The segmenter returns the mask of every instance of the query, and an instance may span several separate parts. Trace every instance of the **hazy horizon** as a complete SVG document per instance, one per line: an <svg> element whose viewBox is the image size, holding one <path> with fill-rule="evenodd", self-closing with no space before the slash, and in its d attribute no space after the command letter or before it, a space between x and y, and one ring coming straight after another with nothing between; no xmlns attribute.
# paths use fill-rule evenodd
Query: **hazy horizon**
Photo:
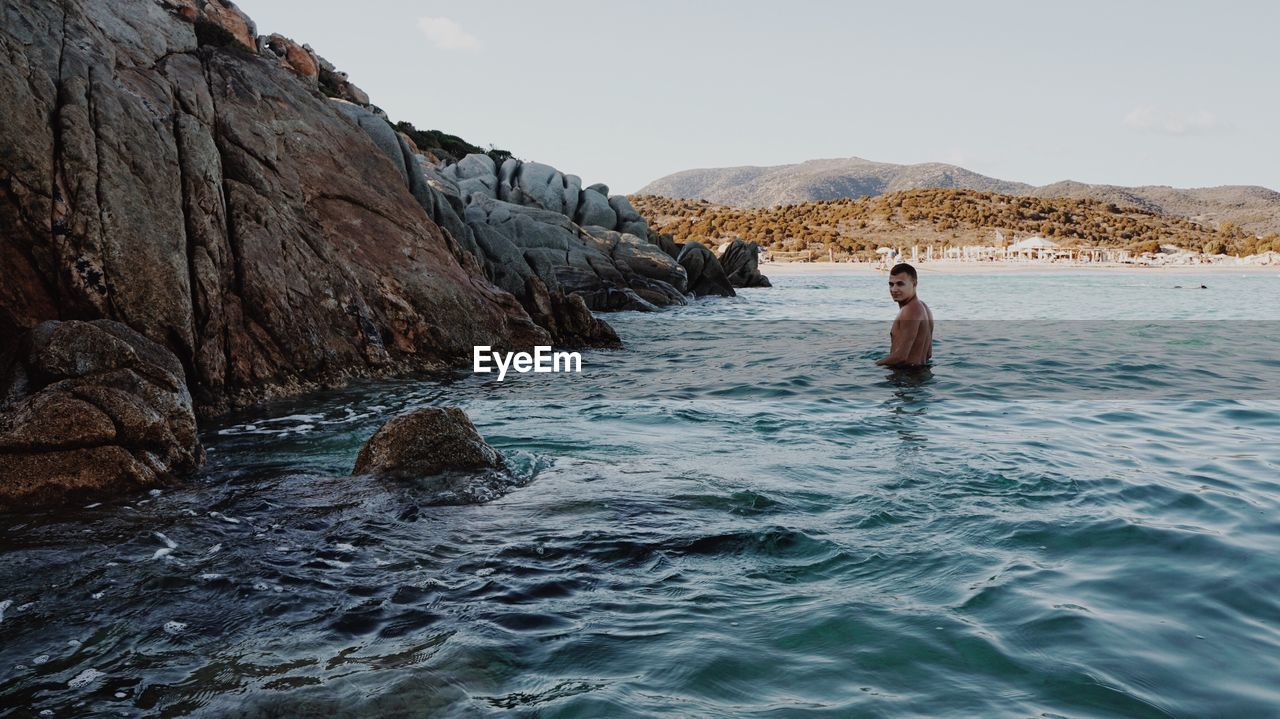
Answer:
<svg viewBox="0 0 1280 719"><path fill-rule="evenodd" d="M1068 179L1092 184L1193 186L1257 185L1280 190L1280 97L1270 91L1270 29L1280 24L1280 6L1245 1L1208 6L1192 3L1081 4L1066 15L1058 9L1005 2L912 6L805 2L782 7L766 2L651 3L643 9L577 0L535 6L506 0L462 3L367 0L354 14L347 3L243 0L238 5L257 22L259 34L280 33L310 46L347 73L393 119L455 134L479 146L496 146L627 193L673 172L699 168L786 165L817 159L852 157L896 164L946 162L998 179L1043 185Z"/></svg>

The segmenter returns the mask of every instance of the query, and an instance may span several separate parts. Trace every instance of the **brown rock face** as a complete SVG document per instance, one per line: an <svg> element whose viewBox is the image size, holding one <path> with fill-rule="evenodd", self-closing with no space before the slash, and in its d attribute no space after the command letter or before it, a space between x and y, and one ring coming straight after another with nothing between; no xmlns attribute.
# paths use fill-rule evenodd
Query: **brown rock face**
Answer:
<svg viewBox="0 0 1280 719"><path fill-rule="evenodd" d="M203 5L203 12L205 17L229 32L237 40L247 48L253 49L256 45L256 29L253 22L231 2L224 0L207 0Z"/></svg>
<svg viewBox="0 0 1280 719"><path fill-rule="evenodd" d="M50 504L72 499L156 485L169 477L193 472L203 461L203 452L197 439L195 418L181 363L169 351L118 322L101 321L44 322L14 344L0 361L0 508Z"/></svg>
<svg viewBox="0 0 1280 719"><path fill-rule="evenodd" d="M382 426L360 450L354 470L354 474L379 474L404 477L418 477L438 474L450 470L469 470L502 469L505 465L498 452L486 444L465 413L457 407L419 409L392 419Z"/></svg>
<svg viewBox="0 0 1280 719"><path fill-rule="evenodd" d="M267 47L281 59L285 66L298 75L314 83L318 80L319 67L316 56L310 51L288 38L278 34L271 34L266 41Z"/></svg>
<svg viewBox="0 0 1280 719"><path fill-rule="evenodd" d="M0 39L0 240L0 347L45 320L106 318L120 321L174 352L188 378L198 411L212 414L236 405L362 375L385 374L464 363L473 345L514 348L549 342L514 298L457 261L438 228L414 199L397 169L358 126L336 111L307 82L272 60L227 47L198 46L195 26L178 14L190 2L171 0L168 9L150 0L32 0L4 5ZM205 2L198 9L252 49L252 24L228 2Z"/></svg>

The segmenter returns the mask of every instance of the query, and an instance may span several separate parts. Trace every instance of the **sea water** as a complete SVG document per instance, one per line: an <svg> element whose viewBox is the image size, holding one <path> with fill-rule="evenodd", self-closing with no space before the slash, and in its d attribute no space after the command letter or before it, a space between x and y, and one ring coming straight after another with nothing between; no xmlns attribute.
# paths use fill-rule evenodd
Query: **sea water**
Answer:
<svg viewBox="0 0 1280 719"><path fill-rule="evenodd" d="M658 313L609 315L627 349L583 352L582 374L509 377L503 384L462 371L447 379L368 383L265 405L204 428L209 463L200 475L177 486L81 507L0 516L0 714L16 716L633 717L1127 717L1276 716L1280 707L1280 383L1280 273L924 274L919 292L935 314L935 363L927 373L896 373L876 367L894 311L883 275L834 272L775 273L775 286ZM408 408L459 403L509 462L523 486L483 506L431 506L411 483L348 476L361 443L383 422Z"/></svg>

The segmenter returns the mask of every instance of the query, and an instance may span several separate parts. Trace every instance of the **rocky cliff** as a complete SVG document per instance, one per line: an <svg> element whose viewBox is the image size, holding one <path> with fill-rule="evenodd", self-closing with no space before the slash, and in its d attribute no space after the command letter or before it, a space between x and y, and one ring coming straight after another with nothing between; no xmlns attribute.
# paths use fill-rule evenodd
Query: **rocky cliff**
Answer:
<svg viewBox="0 0 1280 719"><path fill-rule="evenodd" d="M514 298L459 262L440 228L431 221L374 142L282 58L260 56L244 46L253 26L233 8L216 3L168 8L149 0L104 3L85 0L5 2L3 6L0 124L0 215L5 229L0 239L0 335L6 342L46 319L119 319L174 352L184 367L198 406L210 413L272 393L358 375L444 365L466 355L473 344L525 345L549 339ZM220 36L203 29L217 19L230 28ZM220 46L198 42L211 34Z"/></svg>
<svg viewBox="0 0 1280 719"><path fill-rule="evenodd" d="M71 336L125 335L166 371L161 386L205 417L270 396L345 380L463 364L476 344L508 349L534 345L617 346L619 337L592 310L649 309L686 302L686 295L732 294L732 287L691 282L675 246L654 234L626 199L542 164L476 154L446 163L419 149L342 73L308 47L281 35L258 36L253 22L227 0L0 0L0 229L0 375L0 453L11 470L20 452L33 478L62 489L2 481L7 498L68 495L89 487L143 486L192 469L201 457L192 426L146 442L82 384L134 391L146 417L182 417L153 391L112 384L132 359L79 374L16 385L19 369L39 362L21 352L65 324ZM107 452L119 460L100 476L84 474L73 458ZM59 419L64 404L103 427L87 440L79 424ZM31 417L40 422L42 437L28 436ZM113 432L100 415L117 420Z"/></svg>

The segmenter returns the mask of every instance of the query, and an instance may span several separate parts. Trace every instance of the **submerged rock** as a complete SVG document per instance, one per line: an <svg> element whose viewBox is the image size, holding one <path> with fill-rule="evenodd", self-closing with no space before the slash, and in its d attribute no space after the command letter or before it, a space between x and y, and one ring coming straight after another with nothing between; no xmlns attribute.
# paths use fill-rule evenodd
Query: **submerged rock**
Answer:
<svg viewBox="0 0 1280 719"><path fill-rule="evenodd" d="M181 362L168 350L122 324L108 320L44 322L21 339L7 357L0 360L0 507L43 505L157 485L167 478L195 471L205 458L196 433L196 421Z"/></svg>
<svg viewBox="0 0 1280 719"><path fill-rule="evenodd" d="M392 419L379 428L359 451L353 474L374 474L412 482L419 488L429 493L428 502L434 504L457 504L481 502L496 498L519 482L506 470L506 463L497 451L486 443L464 412L459 407L435 407L418 409Z"/></svg>

